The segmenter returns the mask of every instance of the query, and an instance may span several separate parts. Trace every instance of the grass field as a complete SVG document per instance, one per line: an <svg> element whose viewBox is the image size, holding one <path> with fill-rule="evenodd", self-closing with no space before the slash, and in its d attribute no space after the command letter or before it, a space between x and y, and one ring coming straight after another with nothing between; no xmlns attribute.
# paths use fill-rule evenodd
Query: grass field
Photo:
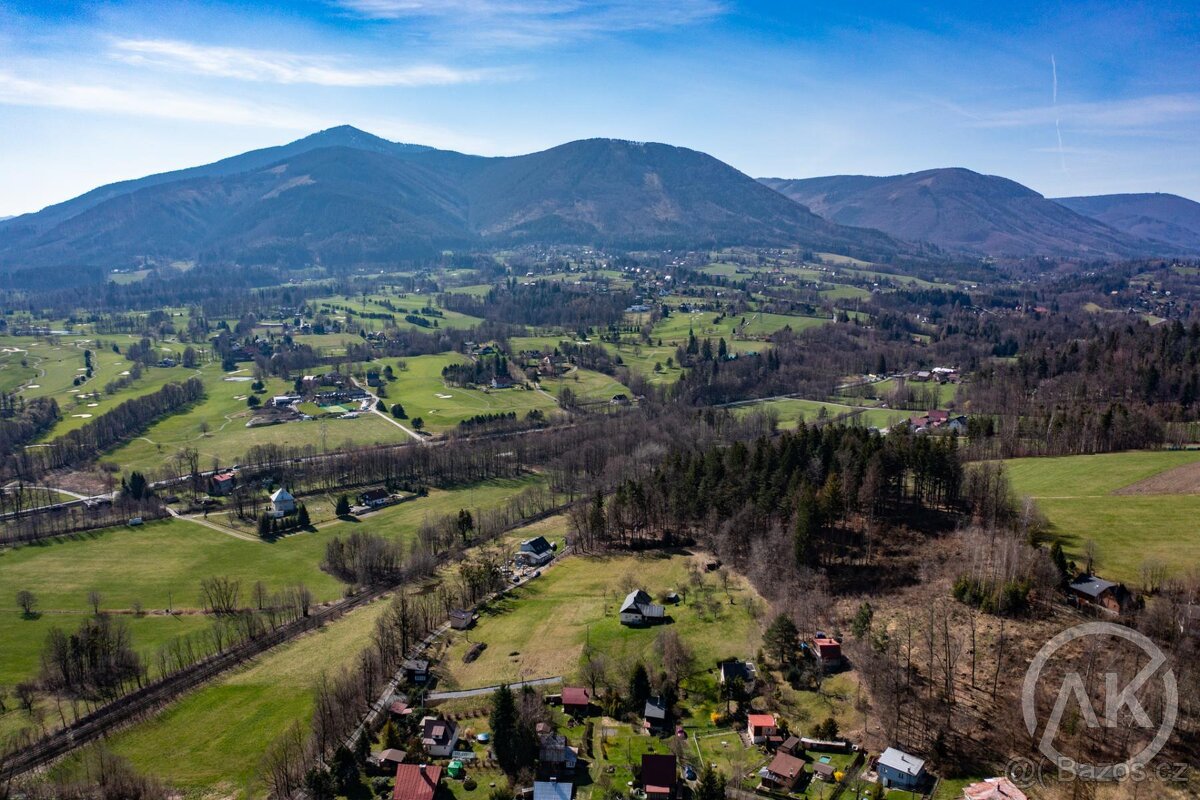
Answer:
<svg viewBox="0 0 1200 800"><path fill-rule="evenodd" d="M1148 561L1162 562L1171 574L1180 574L1200 563L1200 535L1194 523L1200 516L1200 494L1116 495L1112 492L1174 468L1200 461L1200 451L1166 451L1158 452L1136 452L1053 458L1014 459L1005 463L1016 494L1034 497L1070 556L1081 562L1084 544L1091 539L1097 545L1097 574L1139 586L1141 566Z"/></svg>
<svg viewBox="0 0 1200 800"><path fill-rule="evenodd" d="M544 378L539 382L542 388L556 397L560 397L564 388L568 388L582 401L609 401L618 394L630 395L630 389L611 376L598 372L579 368L575 368L568 374L560 378Z"/></svg>
<svg viewBox="0 0 1200 800"><path fill-rule="evenodd" d="M847 418L847 422L857 422L869 427L885 428L905 418L908 414L902 411L854 406L795 398L784 398L740 405L733 407L734 415L743 416L765 410L772 410L779 414L779 428L784 429L794 429L801 419L811 423L819 418L823 408L828 419L855 412L860 412Z"/></svg>
<svg viewBox="0 0 1200 800"><path fill-rule="evenodd" d="M244 669L184 697L154 717L122 731L107 740L111 750L130 759L134 766L194 795L207 796L218 790L222 796L259 797L266 795L258 764L270 743L295 720L307 725L314 698L313 690L322 673L332 673L351 662L368 642L374 621L387 605L381 600L267 654Z"/></svg>
<svg viewBox="0 0 1200 800"><path fill-rule="evenodd" d="M751 312L741 315L722 315L711 311L699 311L687 313L677 312L656 324L652 335L656 340L661 338L666 345L686 344L690 330L699 338L725 338L728 344L732 344L737 330L748 336L767 336L788 326L797 331L824 324L830 321L824 318L783 315L758 312Z"/></svg>
<svg viewBox="0 0 1200 800"><path fill-rule="evenodd" d="M515 412L520 416L536 408L548 413L558 408L553 398L539 392L517 388L488 391L446 386L440 373L447 364L465 362L465 357L457 354L446 353L405 359L407 370L397 372L397 380L388 386L387 403L401 402L410 419L421 417L427 430L444 431L454 427L462 420L481 414Z"/></svg>
<svg viewBox="0 0 1200 800"><path fill-rule="evenodd" d="M154 424L141 435L104 457L127 469L151 470L183 447L191 447L199 451L202 465L209 469L215 458L223 464L233 463L254 445L270 443L286 444L295 447L310 445L318 450L339 448L346 444L355 445L404 442L409 438L402 430L375 415L365 414L355 419L310 420L247 428L245 423L252 417L245 400L250 391L250 382L226 379L251 377L248 369L241 369L230 375L211 368L203 371L206 393L205 399L184 413L172 415ZM266 380L266 392L259 397L266 398L291 391L291 384L276 378Z"/></svg>
<svg viewBox="0 0 1200 800"><path fill-rule="evenodd" d="M670 590L688 590L685 603L667 607L673 621L668 625L695 651L696 663L706 669L722 657L753 657L759 645L762 601L744 581L737 577L730 582L731 604L714 575L706 576L704 588L689 588L688 565L698 557L657 553L638 556L569 557L545 571L542 576L482 610L480 623L470 633L470 643L485 642L489 645L475 661L464 665L462 656L470 646L462 633L457 635L444 661L445 685L469 688L527 677L574 676L587 643L604 653L613 665L630 664L637 660L655 663L654 642L661 628L633 629L620 625L616 617L626 580L657 597Z"/></svg>

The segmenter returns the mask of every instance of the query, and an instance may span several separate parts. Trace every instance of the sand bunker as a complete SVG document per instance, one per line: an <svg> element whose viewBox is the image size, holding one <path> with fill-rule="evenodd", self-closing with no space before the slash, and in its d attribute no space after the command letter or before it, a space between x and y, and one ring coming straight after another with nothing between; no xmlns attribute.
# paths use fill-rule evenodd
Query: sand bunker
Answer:
<svg viewBox="0 0 1200 800"><path fill-rule="evenodd" d="M73 417L78 418L91 418L93 415L89 413L81 413L72 415Z"/></svg>
<svg viewBox="0 0 1200 800"><path fill-rule="evenodd" d="M453 396L449 394L444 394L436 393L435 396L439 399L451 399Z"/></svg>
<svg viewBox="0 0 1200 800"><path fill-rule="evenodd" d="M99 403L93 402L87 404L87 407L98 407Z"/></svg>
<svg viewBox="0 0 1200 800"><path fill-rule="evenodd" d="M230 382L248 382L252 380L252 377L243 376L241 377L227 377L222 380Z"/></svg>
<svg viewBox="0 0 1200 800"><path fill-rule="evenodd" d="M1200 494L1200 462L1179 466L1116 490L1112 494L1119 495L1179 495Z"/></svg>
<svg viewBox="0 0 1200 800"><path fill-rule="evenodd" d="M30 384L25 387L28 389L34 389L41 388L39 384Z"/></svg>

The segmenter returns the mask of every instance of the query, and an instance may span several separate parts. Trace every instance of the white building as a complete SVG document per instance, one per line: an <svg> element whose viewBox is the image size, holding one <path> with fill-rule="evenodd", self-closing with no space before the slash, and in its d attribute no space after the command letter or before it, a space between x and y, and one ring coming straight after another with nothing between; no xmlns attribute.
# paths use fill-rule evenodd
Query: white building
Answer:
<svg viewBox="0 0 1200 800"><path fill-rule="evenodd" d="M283 488L279 488L270 496L271 508L271 515L276 518L287 516L296 512L296 503L293 495Z"/></svg>

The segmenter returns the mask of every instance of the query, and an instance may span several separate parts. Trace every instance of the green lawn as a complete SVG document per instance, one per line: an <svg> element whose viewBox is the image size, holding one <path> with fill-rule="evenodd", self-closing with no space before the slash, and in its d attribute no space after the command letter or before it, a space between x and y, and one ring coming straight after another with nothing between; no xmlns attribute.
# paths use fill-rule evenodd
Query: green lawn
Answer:
<svg viewBox="0 0 1200 800"><path fill-rule="evenodd" d="M736 415L743 416L765 410L773 410L779 414L779 424L781 429L794 429L801 419L811 423L819 419L823 408L829 419L857 411L853 416L845 418L851 423L857 422L866 426L882 428L887 427L909 416L906 412L887 409L868 408L795 398L785 398L735 406L733 410Z"/></svg>
<svg viewBox="0 0 1200 800"><path fill-rule="evenodd" d="M541 387L558 398L564 388L568 388L582 401L609 401L617 394L631 395L631 390L609 375L590 370L575 368L568 374L560 378L543 378L540 382Z"/></svg>
<svg viewBox="0 0 1200 800"><path fill-rule="evenodd" d="M1163 451L1159 452L1136 452L1054 458L1032 458L1007 461L1006 466L1016 494L1034 497L1070 556L1081 562L1084 543L1092 539L1097 545L1097 573L1104 577L1140 586L1140 569L1145 561L1160 561L1173 574L1181 574L1200 563L1200 536L1194 522L1200 515L1200 495L1115 495L1111 492L1173 468L1200 460L1200 451Z"/></svg>
<svg viewBox="0 0 1200 800"><path fill-rule="evenodd" d="M455 427L460 421L481 414L515 412L522 418L529 410L538 409L548 413L558 408L555 400L543 393L517 388L488 391L446 386L441 375L442 369L449 364L465 362L466 358L460 354L446 353L405 359L407 370L395 372L398 379L388 385L386 403L401 402L410 419L422 418L428 431L444 431Z"/></svg>
<svg viewBox="0 0 1200 800"><path fill-rule="evenodd" d="M605 557L568 557L545 571L544 575L483 610L481 620L469 634L471 643L485 642L489 645L475 661L464 665L462 656L469 646L465 635L457 634L445 660L446 684L468 688L528 677L575 676L586 643L604 653L613 665L656 660L654 642L660 630L668 628L678 633L694 652L698 669L708 670L722 657L753 657L759 646L762 602L745 582L735 577L730 584L731 604L714 575L704 576L704 588L689 588L688 565L697 556L649 554ZM674 622L658 628L633 629L620 625L616 617L625 578L657 597L669 590L688 590L686 602L667 609Z"/></svg>
<svg viewBox="0 0 1200 800"><path fill-rule="evenodd" d="M199 795L220 791L222 796L259 797L266 795L259 764L266 749L294 720L306 725L313 706L314 688L322 673L331 673L352 662L369 642L374 621L386 607L386 602L378 601L318 630L272 651L241 670L184 697L154 717L115 734L106 741L113 751L128 758L138 770L157 776L172 785Z"/></svg>
<svg viewBox="0 0 1200 800"><path fill-rule="evenodd" d="M732 343L737 330L748 336L767 336L788 326L797 331L824 324L830 321L825 318L807 317L754 312L737 315L723 315L713 311L675 312L655 326L652 337L656 340L661 338L665 344L677 345L686 344L690 330L698 338L726 339L727 343Z"/></svg>

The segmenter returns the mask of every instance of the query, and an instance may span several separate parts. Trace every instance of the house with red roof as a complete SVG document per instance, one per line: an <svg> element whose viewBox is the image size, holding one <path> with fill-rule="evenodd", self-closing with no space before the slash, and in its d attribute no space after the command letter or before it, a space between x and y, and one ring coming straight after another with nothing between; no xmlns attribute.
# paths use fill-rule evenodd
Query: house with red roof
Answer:
<svg viewBox="0 0 1200 800"><path fill-rule="evenodd" d="M643 754L641 765L641 781L648 800L672 800L676 796L678 783L676 757L672 755Z"/></svg>
<svg viewBox="0 0 1200 800"><path fill-rule="evenodd" d="M393 800L433 800L441 781L442 767L434 765L418 764L399 764L397 769L393 794Z"/></svg>
<svg viewBox="0 0 1200 800"><path fill-rule="evenodd" d="M578 687L564 687L561 696L563 709L568 715L577 716L586 716L590 707L591 700L588 688Z"/></svg>
<svg viewBox="0 0 1200 800"><path fill-rule="evenodd" d="M764 787L790 793L794 791L804 775L805 760L794 755L778 751L769 765L760 771L760 776Z"/></svg>
<svg viewBox="0 0 1200 800"><path fill-rule="evenodd" d="M818 636L812 640L813 651L825 672L835 671L843 666L844 660L840 642L833 638Z"/></svg>
<svg viewBox="0 0 1200 800"><path fill-rule="evenodd" d="M769 714L749 714L747 730L752 744L763 744L773 737L779 736L775 718Z"/></svg>

